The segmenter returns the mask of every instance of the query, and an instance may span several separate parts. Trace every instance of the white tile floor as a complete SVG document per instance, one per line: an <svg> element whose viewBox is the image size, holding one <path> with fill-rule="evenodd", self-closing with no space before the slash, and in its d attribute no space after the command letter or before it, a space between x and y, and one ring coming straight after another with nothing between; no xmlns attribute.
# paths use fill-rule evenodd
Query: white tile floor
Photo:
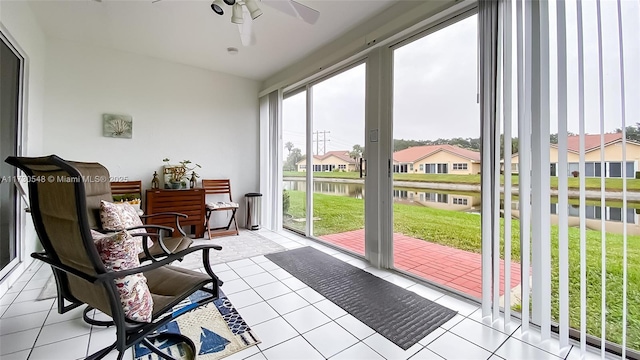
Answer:
<svg viewBox="0 0 640 360"><path fill-rule="evenodd" d="M503 359L546 359L577 358L577 349L560 349L556 340L539 341L535 334L524 336L515 324L507 333L501 325L484 324L477 304L469 303L403 277L386 271L368 267L367 263L326 247L288 233L282 234L261 230L259 234L289 249L305 246L312 246L436 302L458 311L458 315L405 351L371 329L264 257L260 256L217 265L213 269L226 282L222 288L243 317L263 342L233 355L227 359L348 359ZM51 272L49 268L36 262L9 291L0 298L0 359L5 360L71 360L80 359L112 343L115 336L114 328L91 327L82 321L80 308L63 315L58 314L54 300L34 301ZM116 354L112 352L106 359L116 359ZM125 360L133 359L130 353L125 355ZM562 356L570 351L569 356Z"/></svg>

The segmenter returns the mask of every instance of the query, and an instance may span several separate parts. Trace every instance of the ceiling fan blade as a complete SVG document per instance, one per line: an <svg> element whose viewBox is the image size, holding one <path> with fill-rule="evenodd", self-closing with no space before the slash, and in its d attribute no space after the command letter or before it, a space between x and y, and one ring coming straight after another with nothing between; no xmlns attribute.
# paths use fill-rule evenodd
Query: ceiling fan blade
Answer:
<svg viewBox="0 0 640 360"><path fill-rule="evenodd" d="M288 0L262 0L261 3L265 4L286 14L293 17L298 17L297 13L291 4Z"/></svg>
<svg viewBox="0 0 640 360"><path fill-rule="evenodd" d="M291 5L297 12L299 18L310 24L315 24L319 18L320 12L312 8L293 0L290 0Z"/></svg>
<svg viewBox="0 0 640 360"><path fill-rule="evenodd" d="M282 12L286 14L291 16L296 17L310 24L315 24L321 14L316 10L293 0L262 0L261 3L265 4Z"/></svg>
<svg viewBox="0 0 640 360"><path fill-rule="evenodd" d="M249 12L245 6L243 9L243 15L244 21L242 24L238 24L238 27L242 44L244 47L248 46L255 45L257 42L255 34L253 30L253 20L252 20Z"/></svg>

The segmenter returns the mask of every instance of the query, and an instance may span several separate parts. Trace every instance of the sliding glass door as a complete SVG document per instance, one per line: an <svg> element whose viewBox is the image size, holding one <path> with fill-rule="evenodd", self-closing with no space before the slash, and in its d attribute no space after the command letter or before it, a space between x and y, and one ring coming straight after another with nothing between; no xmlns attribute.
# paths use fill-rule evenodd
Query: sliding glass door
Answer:
<svg viewBox="0 0 640 360"><path fill-rule="evenodd" d="M18 247L16 230L17 216L17 197L15 184L16 178L16 168L7 164L3 160L8 156L14 156L18 154L19 128L21 97L20 98L23 59L0 32L0 161L0 218L0 279L9 272L18 261Z"/></svg>
<svg viewBox="0 0 640 360"><path fill-rule="evenodd" d="M282 139L284 147L283 157L283 228L303 234L306 234L306 215L307 211L306 196L306 185L305 176L307 169L305 157L306 147L306 119L307 113L306 90L286 95L282 103Z"/></svg>
<svg viewBox="0 0 640 360"><path fill-rule="evenodd" d="M570 337L580 337L580 351L585 352L587 342L640 359L640 229L640 182L638 174L640 157L639 94L638 4L634 2L496 2L479 2L477 6L405 39L395 39L369 50L367 117L368 176L367 259L375 266L392 268L481 301L483 321L501 319L505 332L529 333L531 323L537 326L543 344L557 329L563 356L571 349ZM306 220L305 234L325 240L335 234L335 245L347 247L346 235L365 227L356 208L336 201L339 184L359 184L359 175L321 161L325 153L358 144L349 119L342 118L337 131L330 121L358 106L354 99L341 111L334 111L344 93L321 86L332 78L306 85L306 97L305 161L297 169L308 182L297 218ZM339 94L326 103L318 102L316 96L325 92ZM359 79L340 85L346 89L359 88ZM341 148L331 148L343 132Z"/></svg>
<svg viewBox="0 0 640 360"><path fill-rule="evenodd" d="M285 148L283 166L283 183L284 187L283 206L284 216L283 227L302 233L359 255L364 255L365 250L364 223L365 152L364 143L365 105L365 63L352 66L337 73L307 85L301 90L286 94L283 103L283 144Z"/></svg>
<svg viewBox="0 0 640 360"><path fill-rule="evenodd" d="M365 242L364 229L365 223L364 212L365 182L363 165L365 112L365 64L360 64L314 84L312 89L313 126L312 131L313 169L313 226L311 235L331 244L360 255L365 254Z"/></svg>
<svg viewBox="0 0 640 360"><path fill-rule="evenodd" d="M476 298L481 298L481 283L480 174L480 118L477 94L477 15L460 17L418 39L395 48L393 52L394 75L393 94L393 153L394 173L393 236L394 268Z"/></svg>

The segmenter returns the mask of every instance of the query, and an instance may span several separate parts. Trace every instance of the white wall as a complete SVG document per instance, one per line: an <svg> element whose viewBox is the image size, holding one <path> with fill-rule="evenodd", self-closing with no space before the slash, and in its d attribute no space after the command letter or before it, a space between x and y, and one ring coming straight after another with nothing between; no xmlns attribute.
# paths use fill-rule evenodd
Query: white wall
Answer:
<svg viewBox="0 0 640 360"><path fill-rule="evenodd" d="M43 116L45 57L45 39L43 33L37 24L33 14L25 1L0 1L0 24L5 35L23 52L27 59L23 123L23 127L25 143L22 154L29 155L34 155L42 153ZM0 283L0 294L3 294L33 260L29 255L40 247L30 217L23 211L20 215L22 225L18 233L20 237L20 256L23 261L11 274Z"/></svg>
<svg viewBox="0 0 640 360"><path fill-rule="evenodd" d="M258 191L259 178L258 133L258 82L238 77L123 52L94 47L87 47L60 40L47 41L44 153L57 155L70 160L99 162L109 169L111 176L143 181L143 186L150 187L153 172L161 170L163 158L168 157L174 163L187 159L202 166L197 172L204 178L231 178L234 201L242 202L244 193ZM128 139L102 137L102 113L123 113L133 116L133 139ZM244 207L240 208L238 219L244 219Z"/></svg>
<svg viewBox="0 0 640 360"><path fill-rule="evenodd" d="M264 95L274 90L292 85L323 73L327 73L359 58L359 54L382 43L391 44L393 39L399 39L422 28L428 19L435 21L434 17L440 17L457 9L471 6L476 2L472 0L441 0L439 1L400 1L381 13L364 22L305 57L266 79L261 85L260 95Z"/></svg>

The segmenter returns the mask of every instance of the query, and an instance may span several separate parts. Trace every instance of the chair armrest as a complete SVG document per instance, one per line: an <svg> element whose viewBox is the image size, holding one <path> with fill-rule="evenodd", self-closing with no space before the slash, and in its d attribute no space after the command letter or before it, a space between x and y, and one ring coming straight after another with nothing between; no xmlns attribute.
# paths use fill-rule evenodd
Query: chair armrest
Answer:
<svg viewBox="0 0 640 360"><path fill-rule="evenodd" d="M143 225L125 228L125 230L130 231L128 230L143 229L154 229L167 231L171 236L173 232L173 228L166 226L150 224L147 225ZM162 232L158 232L159 235Z"/></svg>
<svg viewBox="0 0 640 360"><path fill-rule="evenodd" d="M64 272L72 274L90 282L94 283L99 280L98 278L80 271L76 269L60 263L54 261L44 252L35 252L30 255L34 258L49 264L53 267Z"/></svg>
<svg viewBox="0 0 640 360"><path fill-rule="evenodd" d="M93 276L80 271L76 269L53 260L44 252L35 252L31 254L32 257L42 261L61 271L72 274L92 283L111 281L115 279L155 269L169 264L186 256L191 253L202 250L203 252L203 264L206 272L219 285L221 282L211 269L209 253L211 249L218 250L222 250L221 246L213 244L206 244L191 247L174 254L169 255L163 259L144 265L134 268L118 271L108 271L104 273Z"/></svg>
<svg viewBox="0 0 640 360"><path fill-rule="evenodd" d="M172 212L163 212L159 213L149 214L139 216L142 218L145 218L159 216L175 216L179 217L188 218L188 215L182 213Z"/></svg>
<svg viewBox="0 0 640 360"><path fill-rule="evenodd" d="M136 233L135 236L143 236L142 247L147 259L154 261L158 260L152 255L151 255L148 248L147 237L156 237L152 240L159 245L164 254L163 256L171 254L164 244L163 240L164 238L162 230L168 232L169 236L173 236L173 229L170 227L159 225L144 225L131 227L124 229L128 231L130 230L141 229L156 229L159 231L156 233Z"/></svg>
<svg viewBox="0 0 640 360"><path fill-rule="evenodd" d="M162 235L154 234L155 235L159 237L155 240L158 245L164 254L158 254L162 257L168 256L172 254L172 252L168 250L168 249L164 243ZM146 260L151 260L152 262L156 262L160 260L157 258L150 253L147 241L146 240L146 236L145 236L142 243L143 251L145 254Z"/></svg>
<svg viewBox="0 0 640 360"><path fill-rule="evenodd" d="M156 233L136 233L135 236L143 236L142 246L145 256L145 260L151 260L153 263L166 256L173 254L166 246L164 243L164 238L161 232ZM147 240L146 241L147 237L157 237L153 240L151 240L159 246L163 253L164 254L158 254L160 258L155 257L150 253ZM128 230L150 227L148 228L157 228L161 230L168 230L172 235L173 229L168 227L157 225L145 225L141 226L138 226L125 229Z"/></svg>
<svg viewBox="0 0 640 360"><path fill-rule="evenodd" d="M158 216L175 216L176 229L183 235L181 236L187 236L187 235L182 228L179 221L180 218L188 218L188 215L180 213L174 212L160 212L162 213L157 213L145 215L141 215L140 218L143 219L150 218Z"/></svg>

